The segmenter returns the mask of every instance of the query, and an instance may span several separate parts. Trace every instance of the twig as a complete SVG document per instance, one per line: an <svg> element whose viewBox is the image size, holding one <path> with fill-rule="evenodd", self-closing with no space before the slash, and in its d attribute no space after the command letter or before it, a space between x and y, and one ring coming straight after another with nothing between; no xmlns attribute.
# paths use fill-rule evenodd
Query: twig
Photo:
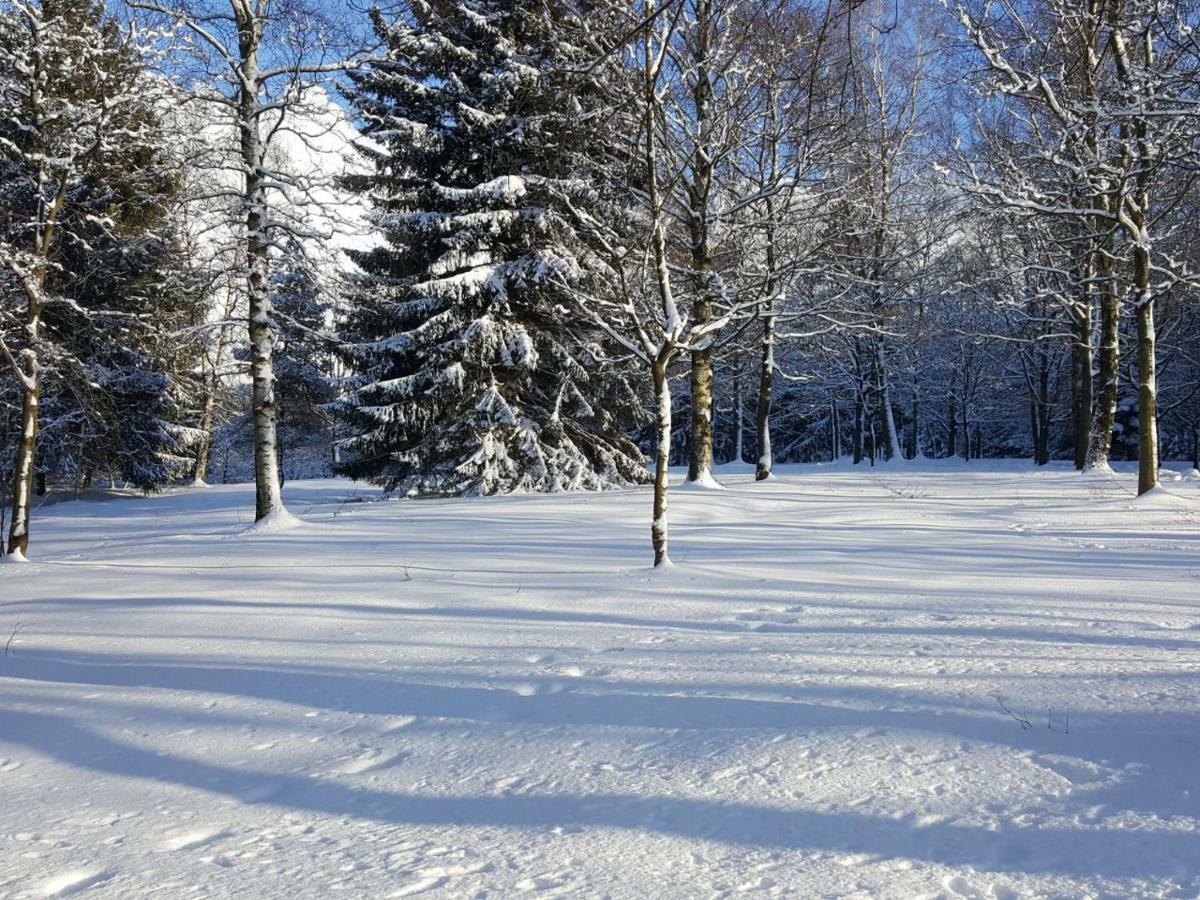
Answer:
<svg viewBox="0 0 1200 900"><path fill-rule="evenodd" d="M996 701L1007 714L1021 725L1022 730L1027 730L1032 728L1030 721L1023 716L1019 716L1012 712L999 697L995 697Z"/></svg>
<svg viewBox="0 0 1200 900"><path fill-rule="evenodd" d="M10 654L13 643L22 629L28 627L28 623L22 623L18 621L4 646L2 654L0 654L0 658L7 658Z"/></svg>

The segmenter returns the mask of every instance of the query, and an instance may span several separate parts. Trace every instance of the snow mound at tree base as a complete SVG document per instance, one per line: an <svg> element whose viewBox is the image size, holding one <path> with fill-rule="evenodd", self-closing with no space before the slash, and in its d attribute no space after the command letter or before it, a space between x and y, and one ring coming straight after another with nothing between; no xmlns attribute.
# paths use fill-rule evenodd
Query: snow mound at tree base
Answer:
<svg viewBox="0 0 1200 900"><path fill-rule="evenodd" d="M274 511L264 518L253 523L241 532L240 536L249 536L279 533L303 528L307 525L305 521L293 515L285 508L281 508Z"/></svg>
<svg viewBox="0 0 1200 900"><path fill-rule="evenodd" d="M711 472L706 470L695 480L686 479L677 486L680 490L715 491L722 491L727 489L717 481L713 476Z"/></svg>
<svg viewBox="0 0 1200 900"><path fill-rule="evenodd" d="M1132 509L1188 509L1200 512L1200 504L1171 492L1159 484L1132 500L1128 507Z"/></svg>

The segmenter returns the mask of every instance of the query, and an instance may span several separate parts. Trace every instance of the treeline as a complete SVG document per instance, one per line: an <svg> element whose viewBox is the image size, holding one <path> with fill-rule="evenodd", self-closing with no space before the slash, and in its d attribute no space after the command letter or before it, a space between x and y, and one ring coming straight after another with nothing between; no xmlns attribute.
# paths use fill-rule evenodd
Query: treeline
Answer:
<svg viewBox="0 0 1200 900"><path fill-rule="evenodd" d="M283 516L283 472L337 472L410 495L597 489L654 480L654 559L667 562L666 466L686 463L690 483L715 488L714 464L747 460L764 480L778 461L848 459L866 465L925 457L1021 456L1103 470L1112 458L1139 459L1139 491L1155 488L1161 456L1200 460L1200 365L1193 289L1200 56L1193 5L1155 0L1044 1L1004 9L970 0L900 9L891 3L706 0L411 0L363 15L300 3L253 8L224 0L144 0L107 12L95 1L9 2L0 17L0 347L9 375L0 386L0 474L13 486L6 551L25 555L31 506L46 483L76 491L101 478L144 487L254 474L259 520Z"/></svg>

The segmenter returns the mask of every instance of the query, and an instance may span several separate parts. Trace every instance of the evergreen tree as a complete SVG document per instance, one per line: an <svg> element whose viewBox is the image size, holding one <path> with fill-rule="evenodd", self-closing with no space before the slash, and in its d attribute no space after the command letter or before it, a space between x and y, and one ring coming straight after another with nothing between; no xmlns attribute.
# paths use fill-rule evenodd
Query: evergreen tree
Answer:
<svg viewBox="0 0 1200 900"><path fill-rule="evenodd" d="M276 402L279 422L279 445L281 476L285 472L293 455L320 445L326 451L323 456L328 461L330 415L325 407L337 397L331 371L332 357L331 308L326 291L304 255L298 241L291 240L274 267L271 300L278 324L274 361ZM293 471L311 471L301 467L294 467Z"/></svg>
<svg viewBox="0 0 1200 900"><path fill-rule="evenodd" d="M589 185L577 177L579 156L604 139L603 93L588 66L587 25L568 3L526 0L411 0L404 15L391 24L375 14L375 29L390 51L387 58L354 75L350 98L358 109L374 173L349 179L350 187L370 197L384 242L354 256L363 273L353 294L347 327L352 389L335 407L352 434L343 444L345 474L411 493L490 493L529 490L594 489L646 480L640 452L624 434L641 414L641 404L609 339L577 309L578 298L600 288L574 225L599 200Z"/></svg>
<svg viewBox="0 0 1200 900"><path fill-rule="evenodd" d="M196 347L172 335L201 318L202 293L183 260L171 210L179 184L159 145L136 143L115 154L81 183L67 220L72 239L59 249L59 265L49 274L47 286L60 301L48 305L45 321L47 339L55 344L62 363L49 375L44 390L40 468L50 476L71 477L85 487L95 475L126 481L148 490L188 474L193 463L189 448L199 435L184 422ZM162 134L161 125L149 107L139 110L151 134Z"/></svg>
<svg viewBox="0 0 1200 900"><path fill-rule="evenodd" d="M13 458L13 511L8 549L19 557L28 547L31 495L47 464L79 470L85 457L106 461L113 472L148 487L168 477L167 458L187 433L169 424L172 384L160 346L171 305L162 275L171 269L165 207L172 180L161 160L164 138L154 111L161 83L148 78L144 62L146 47L134 30L122 30L94 0L47 0L13 3L0 17L0 354L20 393L21 421Z"/></svg>

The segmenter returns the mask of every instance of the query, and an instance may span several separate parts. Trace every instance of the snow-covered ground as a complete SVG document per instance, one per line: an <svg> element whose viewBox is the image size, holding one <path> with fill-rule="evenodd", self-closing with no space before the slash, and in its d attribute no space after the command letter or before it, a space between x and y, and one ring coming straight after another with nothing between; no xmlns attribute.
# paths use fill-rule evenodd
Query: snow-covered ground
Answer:
<svg viewBox="0 0 1200 900"><path fill-rule="evenodd" d="M375 492L337 481L288 484L284 495L309 524L297 530L240 536L254 508L251 486L212 487L153 498L100 498L45 507L35 518L35 563L0 567L0 656L0 897L81 893L88 898L486 896L656 897L759 896L1196 896L1200 891L1200 479L1168 482L1170 494L1132 503L1133 475L1089 478L1012 463L896 470L801 466L766 484L725 472L729 491L672 493L672 572L650 573L646 492L374 503Z"/></svg>

